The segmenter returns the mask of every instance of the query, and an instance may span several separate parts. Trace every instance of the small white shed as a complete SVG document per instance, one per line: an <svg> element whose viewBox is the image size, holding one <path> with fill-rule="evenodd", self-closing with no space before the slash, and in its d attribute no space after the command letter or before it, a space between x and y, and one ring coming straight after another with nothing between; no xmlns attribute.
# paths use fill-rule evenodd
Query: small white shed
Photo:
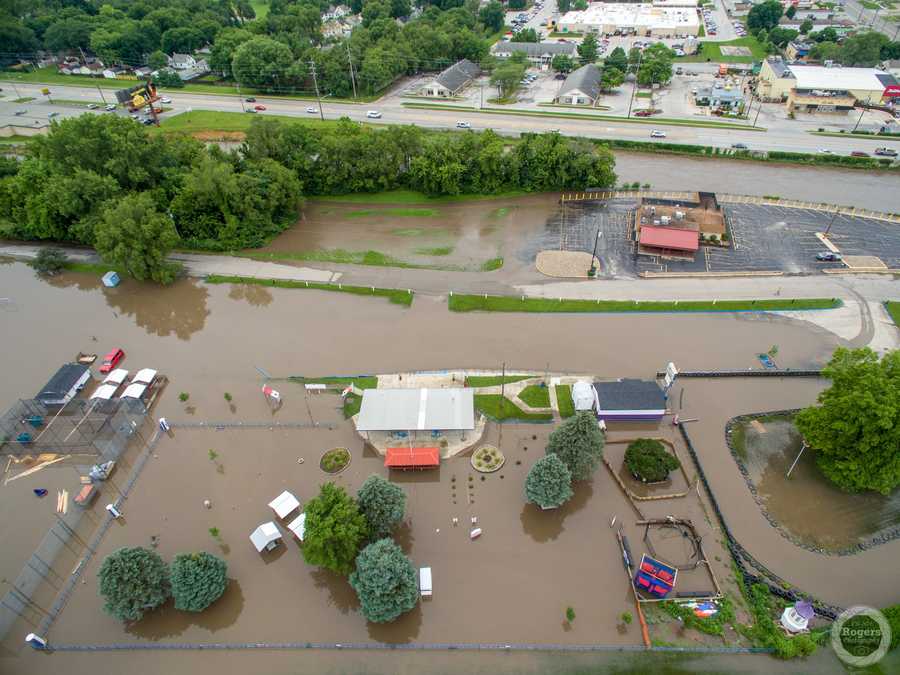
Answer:
<svg viewBox="0 0 900 675"><path fill-rule="evenodd" d="M272 521L262 524L251 533L250 539L257 551L261 553L264 550L270 551L276 547L281 537L280 531Z"/></svg>
<svg viewBox="0 0 900 675"><path fill-rule="evenodd" d="M419 569L420 591L422 597L431 597L433 592L432 583L432 571L430 567L423 567Z"/></svg>

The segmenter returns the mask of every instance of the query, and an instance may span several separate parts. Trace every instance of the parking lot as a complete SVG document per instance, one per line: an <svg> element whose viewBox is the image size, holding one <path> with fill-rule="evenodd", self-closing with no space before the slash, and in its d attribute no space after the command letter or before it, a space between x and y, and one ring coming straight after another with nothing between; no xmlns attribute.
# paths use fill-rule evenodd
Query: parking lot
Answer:
<svg viewBox="0 0 900 675"><path fill-rule="evenodd" d="M813 274L829 268L844 269L842 262L817 262L816 254L828 251L815 234L829 230L829 238L844 256L877 256L889 268L900 268L900 225L876 220L813 210L754 204L729 204L723 205L732 247L703 246L692 260L677 260L637 254L629 224L629 213L636 205L636 201L623 199L603 204L595 202L569 203L549 221L539 244L544 247L590 252L597 240L597 256L601 262L601 272L604 277L633 276L643 272L725 272L776 271L792 274Z"/></svg>

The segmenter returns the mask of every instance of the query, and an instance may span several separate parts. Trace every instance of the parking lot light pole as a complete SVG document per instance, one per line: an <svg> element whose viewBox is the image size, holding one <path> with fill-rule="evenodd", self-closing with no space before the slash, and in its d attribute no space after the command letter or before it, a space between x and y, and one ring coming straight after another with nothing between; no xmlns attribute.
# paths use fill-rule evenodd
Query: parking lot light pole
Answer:
<svg viewBox="0 0 900 675"><path fill-rule="evenodd" d="M851 133L855 133L866 111L866 106L870 105L871 96L867 96L866 103L862 108L861 113Z"/></svg>
<svg viewBox="0 0 900 675"><path fill-rule="evenodd" d="M590 274L590 270L595 270L594 261L596 256L597 246L598 242L602 235L602 232L598 224L597 235L595 239L591 258L590 265L589 276Z"/></svg>

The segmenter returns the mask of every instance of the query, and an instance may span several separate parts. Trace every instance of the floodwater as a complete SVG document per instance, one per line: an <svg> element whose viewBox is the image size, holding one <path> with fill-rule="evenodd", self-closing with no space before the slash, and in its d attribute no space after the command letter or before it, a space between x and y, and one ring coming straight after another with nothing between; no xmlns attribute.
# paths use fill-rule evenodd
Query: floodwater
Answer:
<svg viewBox="0 0 900 675"><path fill-rule="evenodd" d="M805 451L787 479L785 475L801 450L801 435L789 420L760 421L763 429L745 423L746 464L768 513L790 533L810 545L832 551L845 550L881 532L890 530L900 524L900 489L887 497L874 492L851 494L840 490L826 479L816 465L814 452Z"/></svg>

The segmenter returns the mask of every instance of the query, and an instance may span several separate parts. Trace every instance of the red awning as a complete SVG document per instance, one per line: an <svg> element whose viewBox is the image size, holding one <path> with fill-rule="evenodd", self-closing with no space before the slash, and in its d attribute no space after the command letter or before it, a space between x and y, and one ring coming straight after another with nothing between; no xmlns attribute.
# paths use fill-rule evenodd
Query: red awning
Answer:
<svg viewBox="0 0 900 675"><path fill-rule="evenodd" d="M402 448L388 448L385 460L385 466L391 468L422 468L435 467L439 466L440 460L439 449L435 447L416 447L410 448L404 447Z"/></svg>
<svg viewBox="0 0 900 675"><path fill-rule="evenodd" d="M684 229L649 226L640 227L640 245L674 250L695 251L699 248L697 231Z"/></svg>

